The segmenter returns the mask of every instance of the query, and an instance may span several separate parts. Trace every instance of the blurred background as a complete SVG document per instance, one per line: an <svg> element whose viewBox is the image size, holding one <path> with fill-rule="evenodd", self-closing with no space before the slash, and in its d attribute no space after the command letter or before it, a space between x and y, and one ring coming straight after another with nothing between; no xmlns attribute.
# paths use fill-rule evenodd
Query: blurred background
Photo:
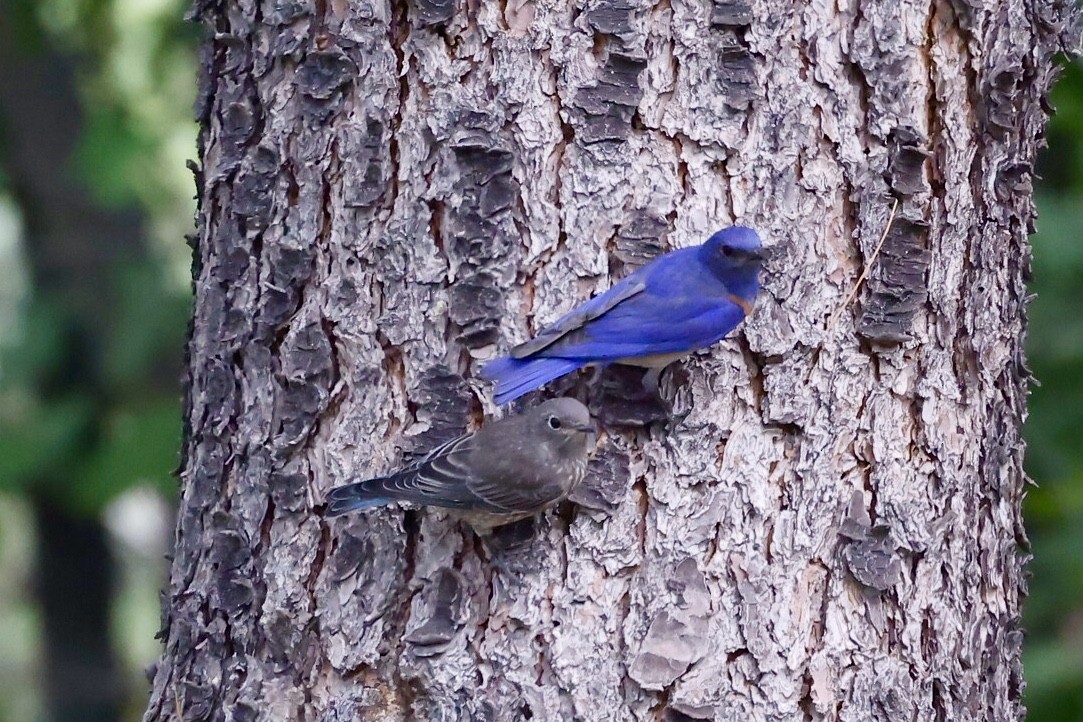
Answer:
<svg viewBox="0 0 1083 722"><path fill-rule="evenodd" d="M146 700L146 671L158 654L159 590L163 583L175 501L181 413L179 385L190 295L190 251L183 238L192 231L193 183L184 161L196 156L191 108L195 86L197 30L182 22L183 0L0 0L0 722L139 720ZM1036 378L1027 430L1029 472L1034 480L1025 509L1034 558L1025 615L1027 699L1032 721L1083 721L1083 64L1068 66L1052 97L1058 112L1048 131L1050 147L1040 165L1038 232L1035 236L1029 354Z"/></svg>

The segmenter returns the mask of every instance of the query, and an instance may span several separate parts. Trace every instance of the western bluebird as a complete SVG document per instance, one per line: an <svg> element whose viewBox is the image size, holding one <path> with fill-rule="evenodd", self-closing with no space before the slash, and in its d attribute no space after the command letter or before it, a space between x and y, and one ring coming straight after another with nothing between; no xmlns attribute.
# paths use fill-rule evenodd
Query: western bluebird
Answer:
<svg viewBox="0 0 1083 722"><path fill-rule="evenodd" d="M575 399L560 398L547 401L521 414L494 421L477 430L441 445L416 462L390 475L332 489L328 495L327 517L399 501L448 508L475 527L489 528L526 518L563 499L580 484L585 473L594 426L587 408Z"/></svg>
<svg viewBox="0 0 1083 722"><path fill-rule="evenodd" d="M598 296L584 302L530 340L514 348L508 357L495 360L482 367L481 376L496 383L495 402L503 405L555 379L590 364L620 363L649 367L646 384L656 386L659 371L675 359L714 344L729 334L751 311L760 286L759 275L764 257L758 234L750 228L735 226L716 232L703 245L675 250L658 257Z"/></svg>

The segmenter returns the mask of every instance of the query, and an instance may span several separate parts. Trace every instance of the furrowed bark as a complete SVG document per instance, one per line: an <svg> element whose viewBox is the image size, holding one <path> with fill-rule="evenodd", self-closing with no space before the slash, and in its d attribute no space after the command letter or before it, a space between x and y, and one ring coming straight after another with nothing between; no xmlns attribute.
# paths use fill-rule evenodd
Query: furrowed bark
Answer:
<svg viewBox="0 0 1083 722"><path fill-rule="evenodd" d="M182 504L163 631L165 649L145 719L581 720L656 719L1004 720L1022 717L1018 622L1025 557L1021 426L1027 375L1022 348L1033 169L1056 52L1077 43L1074 9L1059 2L681 2L346 3L197 3L194 13L208 25L200 103L199 223ZM742 333L662 376L673 410L662 422L621 398L637 381L617 370L594 409L612 425L579 500L496 552L439 513L384 509L327 523L312 511L330 487L383 472L494 411L477 366L663 250L695 243L734 221L755 227L779 249L757 309ZM871 274L851 305L842 307L866 264Z"/></svg>

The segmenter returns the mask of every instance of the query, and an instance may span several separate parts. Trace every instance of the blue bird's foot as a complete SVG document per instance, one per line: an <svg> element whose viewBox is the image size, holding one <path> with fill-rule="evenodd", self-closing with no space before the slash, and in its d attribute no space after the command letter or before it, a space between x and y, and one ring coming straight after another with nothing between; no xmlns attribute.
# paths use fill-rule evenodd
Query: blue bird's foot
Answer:
<svg viewBox="0 0 1083 722"><path fill-rule="evenodd" d="M604 426L644 427L668 419L670 412L669 405L654 392L648 391L640 371L628 366L614 365L609 370L599 388L591 406L598 409L597 414Z"/></svg>
<svg viewBox="0 0 1083 722"><path fill-rule="evenodd" d="M649 368L643 377L642 384L645 390L650 394L660 397L659 381L662 370L661 368Z"/></svg>

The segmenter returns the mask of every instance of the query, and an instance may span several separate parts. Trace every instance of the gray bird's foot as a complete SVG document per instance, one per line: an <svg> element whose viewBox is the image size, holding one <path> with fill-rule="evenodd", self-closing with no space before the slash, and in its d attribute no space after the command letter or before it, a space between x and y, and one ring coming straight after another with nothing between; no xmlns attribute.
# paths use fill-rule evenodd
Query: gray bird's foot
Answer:
<svg viewBox="0 0 1083 722"><path fill-rule="evenodd" d="M541 556L535 549L541 524L539 517L535 516L492 529L488 534L478 535L494 569L504 573L519 575L534 573L539 569Z"/></svg>

